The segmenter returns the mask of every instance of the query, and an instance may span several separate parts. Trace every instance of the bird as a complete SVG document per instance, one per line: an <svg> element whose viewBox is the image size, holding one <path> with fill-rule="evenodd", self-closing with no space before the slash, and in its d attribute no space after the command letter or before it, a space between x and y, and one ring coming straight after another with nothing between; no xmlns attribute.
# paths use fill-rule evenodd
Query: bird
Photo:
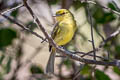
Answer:
<svg viewBox="0 0 120 80"><path fill-rule="evenodd" d="M76 23L76 22L73 15L69 10L65 9L60 9L57 11L56 12L55 16L52 16L56 18L57 25L53 28L53 30L51 34L52 39L54 40L55 44L59 46L63 46L69 43L72 39L75 33L77 28ZM49 58L48 61L46 69L46 73L53 74L54 74L54 64L55 60L56 52L55 46L54 48L52 45L49 45L49 50L51 53Z"/></svg>

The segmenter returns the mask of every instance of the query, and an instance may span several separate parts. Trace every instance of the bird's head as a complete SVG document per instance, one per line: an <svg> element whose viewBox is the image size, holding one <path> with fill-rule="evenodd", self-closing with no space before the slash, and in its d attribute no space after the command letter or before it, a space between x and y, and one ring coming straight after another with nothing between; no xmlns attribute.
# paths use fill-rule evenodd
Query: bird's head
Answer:
<svg viewBox="0 0 120 80"><path fill-rule="evenodd" d="M71 18L72 16L71 12L69 10L65 9L61 9L57 11L55 16L53 16L57 18L55 19L59 22L65 19Z"/></svg>

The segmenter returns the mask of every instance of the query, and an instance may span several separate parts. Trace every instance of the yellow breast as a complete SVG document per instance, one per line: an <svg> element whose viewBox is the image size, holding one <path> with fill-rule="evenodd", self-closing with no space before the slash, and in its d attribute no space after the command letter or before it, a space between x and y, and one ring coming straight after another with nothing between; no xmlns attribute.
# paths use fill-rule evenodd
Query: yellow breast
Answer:
<svg viewBox="0 0 120 80"><path fill-rule="evenodd" d="M76 27L75 22L74 24L71 20L70 22L68 21L63 21L66 23L61 23L59 27L60 27L62 31L60 32L60 36L56 36L55 40L56 44L60 46L63 45L64 45L71 41L74 35L76 28L75 30ZM65 24L65 25L64 26L64 24Z"/></svg>
<svg viewBox="0 0 120 80"><path fill-rule="evenodd" d="M68 32L64 33L63 38L61 41L59 41L58 45L64 45L71 41L72 38L74 33L72 29L68 29Z"/></svg>

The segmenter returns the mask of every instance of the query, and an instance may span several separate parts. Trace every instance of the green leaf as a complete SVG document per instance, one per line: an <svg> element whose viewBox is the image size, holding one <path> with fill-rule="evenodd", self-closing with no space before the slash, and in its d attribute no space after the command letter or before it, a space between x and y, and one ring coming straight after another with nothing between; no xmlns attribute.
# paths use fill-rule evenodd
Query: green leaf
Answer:
<svg viewBox="0 0 120 80"><path fill-rule="evenodd" d="M12 29L8 28L4 28L0 29L0 48L5 47L11 44L13 39L16 38L16 31Z"/></svg>
<svg viewBox="0 0 120 80"><path fill-rule="evenodd" d="M119 10L119 9L115 3L111 2L109 4L108 2L108 7L112 9L113 10L117 10L115 11Z"/></svg>
<svg viewBox="0 0 120 80"><path fill-rule="evenodd" d="M108 3L108 7L114 10L116 10L115 6L111 3Z"/></svg>
<svg viewBox="0 0 120 80"><path fill-rule="evenodd" d="M3 59L4 61L5 56L3 55L1 55L0 60L0 64L1 66Z"/></svg>
<svg viewBox="0 0 120 80"><path fill-rule="evenodd" d="M32 21L29 22L25 25L31 30L35 30L33 29L37 28L37 25Z"/></svg>
<svg viewBox="0 0 120 80"><path fill-rule="evenodd" d="M116 51L116 52L120 54L120 45L119 45L118 46L117 45L115 49Z"/></svg>
<svg viewBox="0 0 120 80"><path fill-rule="evenodd" d="M60 1L58 0L47 0L49 5L53 5L58 3Z"/></svg>
<svg viewBox="0 0 120 80"><path fill-rule="evenodd" d="M107 76L104 72L97 69L95 73L96 80L111 80L108 75Z"/></svg>
<svg viewBox="0 0 120 80"><path fill-rule="evenodd" d="M115 48L116 55L115 56L116 59L120 59L120 45L116 45Z"/></svg>
<svg viewBox="0 0 120 80"><path fill-rule="evenodd" d="M76 10L85 5L85 3L81 3L79 0L75 0L74 2L73 0L73 6L75 10Z"/></svg>
<svg viewBox="0 0 120 80"><path fill-rule="evenodd" d="M116 17L112 14L114 13L109 12L111 13L105 13L104 16L104 23L110 22L114 20Z"/></svg>
<svg viewBox="0 0 120 80"><path fill-rule="evenodd" d="M0 71L0 80L4 80L3 77L4 76Z"/></svg>
<svg viewBox="0 0 120 80"><path fill-rule="evenodd" d="M12 59L10 56L6 65L6 73L9 73L11 69L11 65Z"/></svg>
<svg viewBox="0 0 120 80"><path fill-rule="evenodd" d="M81 71L81 74L86 74L90 75L90 66L89 65L85 65Z"/></svg>
<svg viewBox="0 0 120 80"><path fill-rule="evenodd" d="M40 67L36 65L32 65L30 69L30 70L32 74L40 73L44 73L41 67Z"/></svg>
<svg viewBox="0 0 120 80"><path fill-rule="evenodd" d="M115 15L111 12L105 12L100 8L98 8L100 7L96 8L93 14L93 16L96 22L102 24L104 24L112 21L116 19Z"/></svg>
<svg viewBox="0 0 120 80"><path fill-rule="evenodd" d="M18 9L13 11L12 10L11 16L12 16L16 18L18 14Z"/></svg>
<svg viewBox="0 0 120 80"><path fill-rule="evenodd" d="M114 67L113 69L115 73L118 73L116 74L120 75L120 69L118 67Z"/></svg>
<svg viewBox="0 0 120 80"><path fill-rule="evenodd" d="M94 17L97 23L102 23L105 22L101 19L104 18L104 14L102 9L101 8L97 8L99 9L95 10L94 14L93 12L93 17Z"/></svg>
<svg viewBox="0 0 120 80"><path fill-rule="evenodd" d="M67 58L64 62L64 63L68 69L69 68L70 68L72 64L72 62L68 59Z"/></svg>

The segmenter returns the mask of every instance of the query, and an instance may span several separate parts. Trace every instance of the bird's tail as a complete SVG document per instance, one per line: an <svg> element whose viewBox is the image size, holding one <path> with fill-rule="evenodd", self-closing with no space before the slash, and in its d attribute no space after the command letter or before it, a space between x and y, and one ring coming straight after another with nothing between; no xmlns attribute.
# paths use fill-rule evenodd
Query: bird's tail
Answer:
<svg viewBox="0 0 120 80"><path fill-rule="evenodd" d="M52 49L52 51L49 58L46 69L46 73L47 73L50 74L48 73L54 74L54 64L56 53L55 54L55 49Z"/></svg>

